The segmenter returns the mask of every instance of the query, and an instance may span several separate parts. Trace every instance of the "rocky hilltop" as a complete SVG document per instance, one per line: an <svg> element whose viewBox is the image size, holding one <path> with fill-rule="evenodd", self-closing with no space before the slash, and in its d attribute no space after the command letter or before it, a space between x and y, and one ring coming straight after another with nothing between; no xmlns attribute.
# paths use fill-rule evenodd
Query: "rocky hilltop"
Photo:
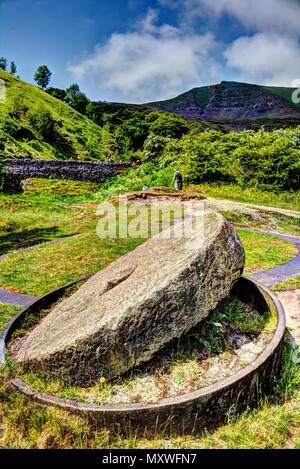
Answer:
<svg viewBox="0 0 300 469"><path fill-rule="evenodd" d="M270 87L234 82L228 82L224 81L219 84L199 88L195 88L173 99L159 102L149 103L144 106L154 110L173 112L181 115L186 118L191 118L203 120L226 121L237 121L237 123L250 120L264 121L273 120L281 120L286 119L296 123L300 123L300 104L296 104L292 102L292 98L293 88Z"/></svg>

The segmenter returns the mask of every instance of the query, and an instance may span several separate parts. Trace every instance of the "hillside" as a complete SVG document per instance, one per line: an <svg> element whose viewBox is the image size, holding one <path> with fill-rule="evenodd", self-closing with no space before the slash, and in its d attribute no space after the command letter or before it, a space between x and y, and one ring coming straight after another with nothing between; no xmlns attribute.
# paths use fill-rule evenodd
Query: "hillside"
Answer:
<svg viewBox="0 0 300 469"><path fill-rule="evenodd" d="M152 110L178 114L189 120L196 120L200 123L198 130L208 128L227 131L239 131L245 129L258 129L263 125L268 130L300 125L300 104L295 104L291 101L292 89L254 85L232 82L223 82L217 85L195 88L173 99L140 105L119 103L93 102L87 100L88 104L82 114L75 109L35 86L26 83L0 69L0 79L5 82L6 98L0 105L0 157L12 158L92 160L98 161L106 159L110 155L123 160L131 159L134 152L141 152L146 139L153 130L151 122L147 121L147 114ZM167 135L160 128L158 135Z"/></svg>
<svg viewBox="0 0 300 469"><path fill-rule="evenodd" d="M264 125L278 127L297 124L300 124L300 104L294 104L291 99L293 90L292 88L271 87L241 83L224 81L219 84L200 88L195 88L172 99L163 101L144 104L148 109L166 111L179 114L186 118L192 118L205 121L213 121L225 124L232 128L254 127L257 125Z"/></svg>
<svg viewBox="0 0 300 469"><path fill-rule="evenodd" d="M90 159L98 160L104 158L104 150L102 140L102 129L97 125L67 105L32 85L26 83L0 69L0 80L5 81L6 97L4 102L0 103L0 156L7 158L12 157L42 159L70 159L79 160Z"/></svg>

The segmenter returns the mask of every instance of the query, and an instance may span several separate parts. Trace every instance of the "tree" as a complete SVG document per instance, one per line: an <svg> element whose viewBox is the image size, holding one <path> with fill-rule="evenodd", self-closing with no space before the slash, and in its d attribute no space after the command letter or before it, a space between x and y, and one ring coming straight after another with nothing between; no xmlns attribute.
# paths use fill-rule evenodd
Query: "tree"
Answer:
<svg viewBox="0 0 300 469"><path fill-rule="evenodd" d="M119 153L124 156L129 150L137 151L142 149L144 143L148 135L149 131L148 124L145 122L143 113L135 113L132 117L128 119L116 128L115 134L118 145Z"/></svg>
<svg viewBox="0 0 300 469"><path fill-rule="evenodd" d="M116 149L117 145L116 141L112 133L111 132L110 124L106 123L103 128L102 133L102 145L104 156L107 157L105 158L114 156L114 153Z"/></svg>
<svg viewBox="0 0 300 469"><path fill-rule="evenodd" d="M35 72L34 79L38 85L43 90L48 87L51 77L52 74L46 65L41 65L43 66L38 67L37 71Z"/></svg>
<svg viewBox="0 0 300 469"><path fill-rule="evenodd" d="M86 110L87 106L89 103L89 101L85 94L81 92L80 88L78 84L73 84L68 88L66 90L66 102L75 109L79 112L83 114L86 114Z"/></svg>
<svg viewBox="0 0 300 469"><path fill-rule="evenodd" d="M67 98L66 92L65 90L53 87L48 87L50 88L47 88L46 92L50 95L64 102L66 102Z"/></svg>
<svg viewBox="0 0 300 469"><path fill-rule="evenodd" d="M180 138L189 131L189 127L185 119L181 116L167 113L164 113L160 115L156 113L151 113L152 115L147 116L149 122L150 118L151 125L150 123L150 133L156 135L164 137L176 138ZM151 117L155 119L151 122Z"/></svg>
<svg viewBox="0 0 300 469"><path fill-rule="evenodd" d="M78 84L72 84L66 89L66 93L67 95L71 100L74 99L74 95L75 96L80 93L81 93L80 88Z"/></svg>
<svg viewBox="0 0 300 469"><path fill-rule="evenodd" d="M14 61L11 61L10 66L10 72L13 76L14 75L17 73L17 69L16 65Z"/></svg>
<svg viewBox="0 0 300 469"><path fill-rule="evenodd" d="M7 68L7 59L4 57L0 57L0 69L4 70L4 72Z"/></svg>

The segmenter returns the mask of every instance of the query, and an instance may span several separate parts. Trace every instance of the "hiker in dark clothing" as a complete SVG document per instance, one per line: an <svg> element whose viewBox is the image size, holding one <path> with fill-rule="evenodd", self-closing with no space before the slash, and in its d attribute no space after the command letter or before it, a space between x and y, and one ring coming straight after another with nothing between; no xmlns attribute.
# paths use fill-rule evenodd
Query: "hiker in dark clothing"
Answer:
<svg viewBox="0 0 300 469"><path fill-rule="evenodd" d="M173 181L174 186L176 190L182 190L183 188L183 178L181 173L177 170L176 170L174 174Z"/></svg>

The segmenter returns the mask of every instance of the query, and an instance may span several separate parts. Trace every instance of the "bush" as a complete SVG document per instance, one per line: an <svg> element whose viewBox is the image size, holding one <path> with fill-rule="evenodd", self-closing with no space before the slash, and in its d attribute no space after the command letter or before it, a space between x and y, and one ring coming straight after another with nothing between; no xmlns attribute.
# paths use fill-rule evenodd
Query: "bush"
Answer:
<svg viewBox="0 0 300 469"><path fill-rule="evenodd" d="M214 131L187 134L176 142L170 142L165 145L160 158L160 165L178 164L182 165L182 170L187 180L194 183L213 182L230 182L238 184L244 187L258 187L262 189L277 191L284 190L298 190L300 186L300 127L295 130L267 132L261 130L257 132L251 131L245 131L241 133L224 134Z"/></svg>
<svg viewBox="0 0 300 469"><path fill-rule="evenodd" d="M105 199L112 196L129 192L141 191L145 183L148 187L167 186L171 187L174 171L172 168L167 168L158 170L156 164L149 162L135 168L131 168L116 177L111 178L104 183L97 195L99 199Z"/></svg>
<svg viewBox="0 0 300 469"><path fill-rule="evenodd" d="M119 155L123 156L129 151L137 151L142 149L144 142L148 135L149 131L148 124L145 122L143 113L136 113L134 116L128 119L123 123L116 128L115 135L116 140L118 148Z"/></svg>
<svg viewBox="0 0 300 469"><path fill-rule="evenodd" d="M171 140L169 137L165 137L156 135L150 135L146 140L144 145L144 149L143 160L146 162L152 162L156 161L160 159L163 153L164 149L167 144L171 142Z"/></svg>
<svg viewBox="0 0 300 469"><path fill-rule="evenodd" d="M1 122L1 130L11 136L12 136L15 134L19 127L18 126L12 119L6 118Z"/></svg>
<svg viewBox="0 0 300 469"><path fill-rule="evenodd" d="M47 141L51 140L54 136L55 120L50 112L44 108L40 107L33 110L28 113L28 117L33 128Z"/></svg>
<svg viewBox="0 0 300 469"><path fill-rule="evenodd" d="M151 134L164 137L175 138L180 138L189 131L189 127L185 119L179 115L173 114L163 113L155 119L150 125L149 129ZM151 114L148 118L149 119L151 118Z"/></svg>
<svg viewBox="0 0 300 469"><path fill-rule="evenodd" d="M0 124L0 128L4 134L6 134L17 140L22 141L31 140L35 138L33 134L30 129L20 124L18 124L10 118L9 117L5 117Z"/></svg>
<svg viewBox="0 0 300 469"><path fill-rule="evenodd" d="M25 117L29 109L23 98L19 96L12 98L10 103L9 114L12 118L20 119Z"/></svg>

